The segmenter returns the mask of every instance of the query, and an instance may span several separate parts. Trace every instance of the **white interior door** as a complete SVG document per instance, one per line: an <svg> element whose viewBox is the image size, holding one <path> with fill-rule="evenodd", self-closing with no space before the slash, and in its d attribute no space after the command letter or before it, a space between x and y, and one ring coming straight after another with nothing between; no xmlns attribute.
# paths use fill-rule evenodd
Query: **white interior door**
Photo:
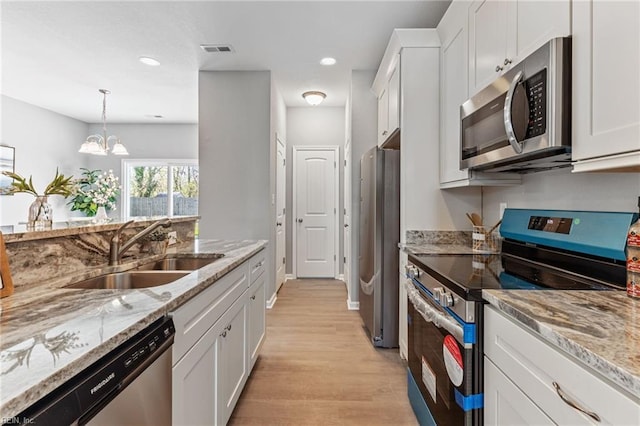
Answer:
<svg viewBox="0 0 640 426"><path fill-rule="evenodd" d="M294 209L294 239L295 273L297 277L303 278L336 277L337 238L337 191L338 177L337 167L338 147L316 148L294 147L293 182L294 197L293 201Z"/></svg>
<svg viewBox="0 0 640 426"><path fill-rule="evenodd" d="M285 259L285 231L286 217L285 210L286 190L285 186L286 178L286 148L284 142L276 135L277 146L276 173L276 293L285 281L285 268L286 264Z"/></svg>
<svg viewBox="0 0 640 426"><path fill-rule="evenodd" d="M350 284L351 246L351 193L351 140L347 139L344 150L344 231L343 235L344 259L344 279L348 292L350 292L349 282Z"/></svg>

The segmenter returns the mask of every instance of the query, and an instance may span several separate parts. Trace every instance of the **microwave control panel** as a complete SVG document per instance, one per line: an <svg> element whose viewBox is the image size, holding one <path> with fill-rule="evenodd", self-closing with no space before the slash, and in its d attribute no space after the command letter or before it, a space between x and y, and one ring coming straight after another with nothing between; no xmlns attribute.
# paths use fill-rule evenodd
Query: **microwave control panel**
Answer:
<svg viewBox="0 0 640 426"><path fill-rule="evenodd" d="M524 84L526 89L527 97L529 105L529 120L526 135L526 139L542 135L546 132L546 113L547 97L546 93L547 85L547 70L546 68L525 80Z"/></svg>

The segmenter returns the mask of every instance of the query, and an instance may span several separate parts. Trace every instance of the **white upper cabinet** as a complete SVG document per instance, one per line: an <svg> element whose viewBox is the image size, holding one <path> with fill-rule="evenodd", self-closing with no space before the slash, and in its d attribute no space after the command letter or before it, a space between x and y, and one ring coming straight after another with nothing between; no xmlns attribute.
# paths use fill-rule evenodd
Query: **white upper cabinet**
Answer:
<svg viewBox="0 0 640 426"><path fill-rule="evenodd" d="M399 129L400 119L400 86L399 57L397 54L393 61L393 66L386 81L381 91L378 95L378 146L382 146L390 137L395 132Z"/></svg>
<svg viewBox="0 0 640 426"><path fill-rule="evenodd" d="M573 36L572 57L573 65L572 108L572 157L574 162L574 171L640 171L640 1L587 1L573 2Z"/></svg>
<svg viewBox="0 0 640 426"><path fill-rule="evenodd" d="M520 176L511 174L478 173L460 169L460 107L469 97L467 82L468 72L468 23L467 19L470 1L453 1L449 8L438 25L437 30L441 41L440 58L440 188L448 188L475 185L504 185L519 184L521 180Z"/></svg>
<svg viewBox="0 0 640 426"><path fill-rule="evenodd" d="M469 40L469 91L471 96L486 86L520 60L554 37L569 36L571 32L571 0L544 1L520 0L503 1L477 0L472 3L468 10Z"/></svg>
<svg viewBox="0 0 640 426"><path fill-rule="evenodd" d="M378 97L378 136L377 138L378 146L380 146L384 143L387 138L389 133L388 124L388 88L385 87Z"/></svg>

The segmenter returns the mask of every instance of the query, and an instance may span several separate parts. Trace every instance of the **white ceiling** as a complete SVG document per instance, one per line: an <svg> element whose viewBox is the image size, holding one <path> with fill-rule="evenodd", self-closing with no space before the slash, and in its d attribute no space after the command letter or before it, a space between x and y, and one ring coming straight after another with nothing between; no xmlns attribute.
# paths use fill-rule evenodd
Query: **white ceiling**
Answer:
<svg viewBox="0 0 640 426"><path fill-rule="evenodd" d="M300 94L307 90L321 90L328 94L323 106L344 106L348 93L351 70L377 70L393 28L434 28L451 1L308 1L120 1L43 1L2 1L0 5L1 45L1 93L8 96L90 123L100 122L101 100L100 87L111 90L107 103L107 122L136 123L197 123L198 70L270 70L287 106L306 106ZM199 44L231 44L236 51L232 54L207 54L200 49ZM161 67L149 67L138 62L138 56L150 56L161 61ZM335 57L339 63L331 67L321 66L318 61L325 56ZM163 120L148 117L162 114Z"/></svg>

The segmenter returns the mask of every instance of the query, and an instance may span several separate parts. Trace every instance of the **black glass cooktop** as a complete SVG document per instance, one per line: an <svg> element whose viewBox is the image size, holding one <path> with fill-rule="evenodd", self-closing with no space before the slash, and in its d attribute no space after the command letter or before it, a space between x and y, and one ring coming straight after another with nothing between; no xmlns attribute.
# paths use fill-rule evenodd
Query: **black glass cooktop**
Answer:
<svg viewBox="0 0 640 426"><path fill-rule="evenodd" d="M498 255L410 255L409 260L414 264L460 296L468 300L482 300L481 293L483 289L504 289L540 290L547 289L578 290L608 290L612 288L584 277L580 277L550 268L546 268L511 258Z"/></svg>

